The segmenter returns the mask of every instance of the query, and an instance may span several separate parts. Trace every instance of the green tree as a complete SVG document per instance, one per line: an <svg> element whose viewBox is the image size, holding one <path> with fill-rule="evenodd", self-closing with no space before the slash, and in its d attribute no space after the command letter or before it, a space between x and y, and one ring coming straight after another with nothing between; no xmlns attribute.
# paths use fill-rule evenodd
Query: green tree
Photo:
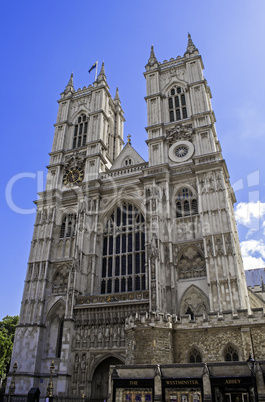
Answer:
<svg viewBox="0 0 265 402"><path fill-rule="evenodd" d="M5 316L0 323L0 387L1 383L5 382L6 376L8 372L11 358L14 339L15 329L18 323L19 316Z"/></svg>

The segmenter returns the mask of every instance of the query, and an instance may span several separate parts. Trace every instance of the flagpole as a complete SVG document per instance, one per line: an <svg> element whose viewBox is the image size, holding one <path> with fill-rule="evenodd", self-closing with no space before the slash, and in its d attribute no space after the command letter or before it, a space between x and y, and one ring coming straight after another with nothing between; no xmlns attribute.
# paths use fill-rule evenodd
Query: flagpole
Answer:
<svg viewBox="0 0 265 402"><path fill-rule="evenodd" d="M97 73L98 63L98 59L96 62L96 66L95 77L95 82L97 78Z"/></svg>

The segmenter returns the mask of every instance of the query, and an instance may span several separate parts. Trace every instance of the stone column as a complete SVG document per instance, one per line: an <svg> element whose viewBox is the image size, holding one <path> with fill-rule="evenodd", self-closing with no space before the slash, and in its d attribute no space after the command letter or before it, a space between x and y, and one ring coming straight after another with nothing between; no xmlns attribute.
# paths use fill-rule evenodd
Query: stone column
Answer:
<svg viewBox="0 0 265 402"><path fill-rule="evenodd" d="M265 401L265 388L263 376L263 372L261 367L259 363L257 361L256 363L256 383L258 396L258 400L261 401Z"/></svg>
<svg viewBox="0 0 265 402"><path fill-rule="evenodd" d="M162 389L161 372L160 366L159 363L155 369L154 384L154 401L160 401L162 402Z"/></svg>
<svg viewBox="0 0 265 402"><path fill-rule="evenodd" d="M210 374L209 369L207 363L205 363L203 370L203 377L202 375L203 381L203 390L204 396L203 401L206 402L211 402L212 400L211 385L210 378Z"/></svg>

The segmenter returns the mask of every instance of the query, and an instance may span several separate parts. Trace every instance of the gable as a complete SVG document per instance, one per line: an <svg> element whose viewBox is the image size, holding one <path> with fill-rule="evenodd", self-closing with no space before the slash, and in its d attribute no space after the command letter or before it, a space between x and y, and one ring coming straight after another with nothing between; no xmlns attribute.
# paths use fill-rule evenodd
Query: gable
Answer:
<svg viewBox="0 0 265 402"><path fill-rule="evenodd" d="M129 142L127 142L125 146L121 152L115 160L110 170L112 170L126 167L127 166L135 165L143 163L145 163L144 159L139 155L137 151L133 148Z"/></svg>

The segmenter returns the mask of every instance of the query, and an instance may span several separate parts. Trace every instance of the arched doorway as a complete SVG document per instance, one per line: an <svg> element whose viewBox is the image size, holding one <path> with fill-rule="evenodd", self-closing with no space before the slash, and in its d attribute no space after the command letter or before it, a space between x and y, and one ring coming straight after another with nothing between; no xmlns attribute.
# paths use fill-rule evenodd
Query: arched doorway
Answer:
<svg viewBox="0 0 265 402"><path fill-rule="evenodd" d="M108 394L109 369L110 365L114 365L123 364L123 362L117 358L113 357L109 357L101 362L97 367L94 372L92 382L91 394L91 398L99 398L103 399L107 398Z"/></svg>

